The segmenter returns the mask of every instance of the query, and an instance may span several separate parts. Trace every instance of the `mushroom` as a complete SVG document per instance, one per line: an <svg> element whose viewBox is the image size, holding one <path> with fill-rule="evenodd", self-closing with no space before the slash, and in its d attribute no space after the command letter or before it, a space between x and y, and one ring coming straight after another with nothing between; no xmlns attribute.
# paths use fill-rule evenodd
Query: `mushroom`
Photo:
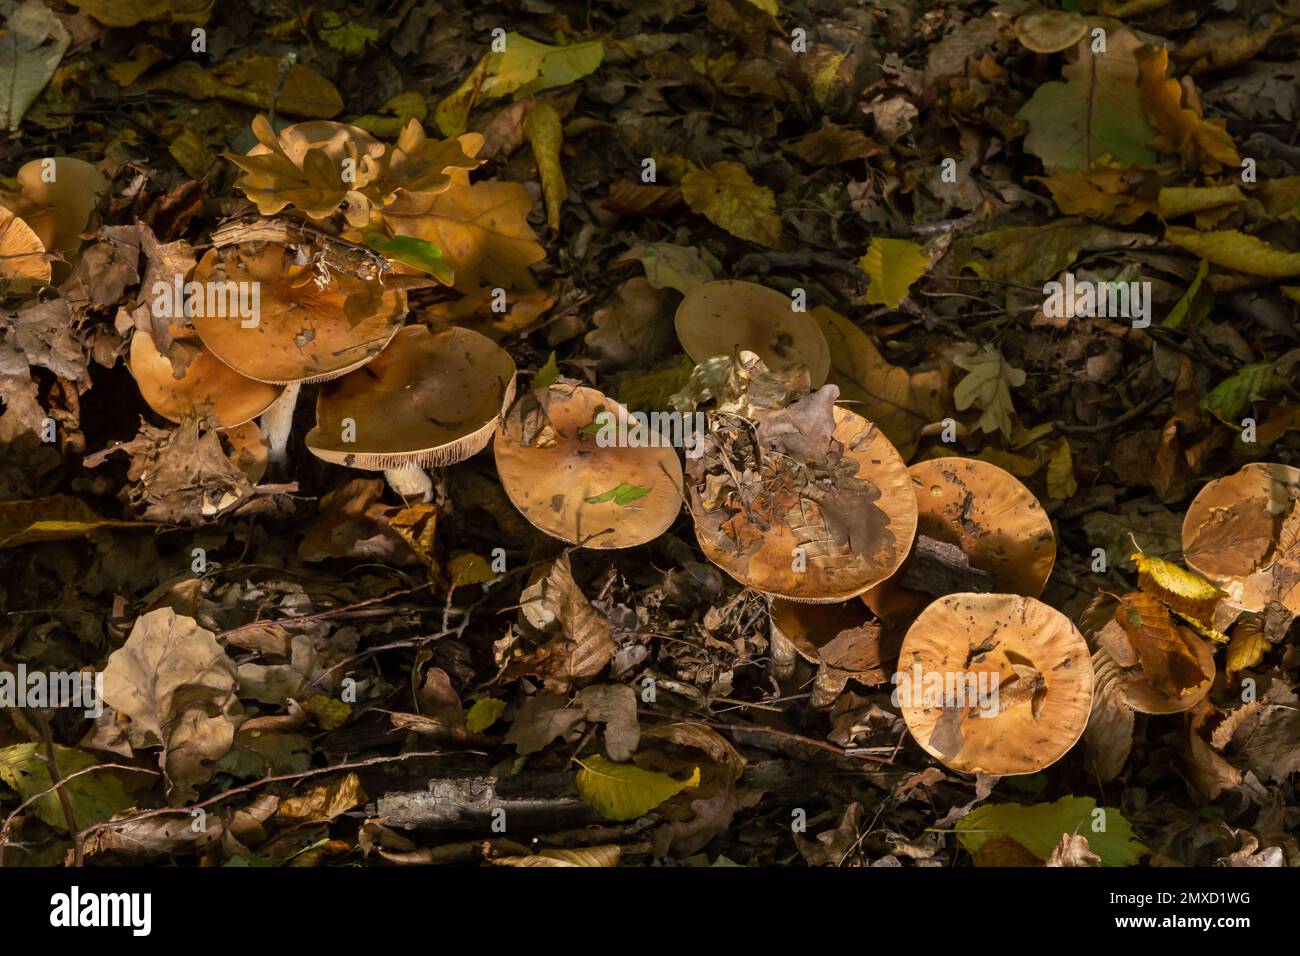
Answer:
<svg viewBox="0 0 1300 956"><path fill-rule="evenodd" d="M1209 482L1201 489L1186 512L1181 535L1185 564L1228 592L1226 602L1242 610L1257 611L1277 599L1293 614L1300 614L1300 468L1274 463L1249 463L1232 475Z"/></svg>
<svg viewBox="0 0 1300 956"><path fill-rule="evenodd" d="M495 436L494 451L499 477L511 501L530 523L550 536L596 550L634 547L658 538L675 520L681 508L682 468L675 449L663 443L636 447L602 442L593 426L603 411L614 419L627 414L625 407L595 389L561 381L523 396L503 419Z"/></svg>
<svg viewBox="0 0 1300 956"><path fill-rule="evenodd" d="M933 598L957 591L985 591L1039 597L1055 564L1056 546L1051 521L1034 495L1014 476L997 466L979 459L946 456L916 463L908 469L918 504L916 548L897 574L862 597L877 614L890 620L911 619Z"/></svg>
<svg viewBox="0 0 1300 956"><path fill-rule="evenodd" d="M771 613L769 672L776 681L788 681L794 674L800 656L817 668L810 700L811 707L822 709L832 706L850 678L865 684L881 684L889 677L882 662L889 656L881 650L882 633L879 623L861 602L855 601L832 604L814 604L778 599L772 600Z"/></svg>
<svg viewBox="0 0 1300 956"><path fill-rule="evenodd" d="M16 290L25 291L34 286L50 283L51 278L51 263L45 248L33 230L21 219L5 208L0 207L0 280L13 284Z"/></svg>
<svg viewBox="0 0 1300 956"><path fill-rule="evenodd" d="M219 430L219 435L227 452L227 456L253 485L259 484L266 472L268 461L268 447L257 424L251 420L240 425Z"/></svg>
<svg viewBox="0 0 1300 956"><path fill-rule="evenodd" d="M274 243L234 244L209 251L196 267L192 280L203 295L203 307L190 319L205 346L223 362L244 376L263 382L287 385L281 397L265 414L261 423L269 441L271 462L282 465L301 383L331 380L363 366L381 352L398 331L406 312L406 297L403 291L385 290L363 305L361 315L348 314L349 298L339 277L318 273L313 263L299 263L290 249ZM256 316L245 316L232 306L233 294L256 293ZM231 287L232 282L254 284ZM220 307L208 309L209 300Z"/></svg>
<svg viewBox="0 0 1300 956"><path fill-rule="evenodd" d="M194 332L172 325L171 332L173 343L192 352L192 358L181 377L176 378L170 358L158 350L151 334L145 330L137 330L132 337L128 365L145 401L156 412L173 423L202 414L205 406L210 406L220 427L226 428L241 425L260 415L280 397L283 387L247 378L216 358L202 343Z"/></svg>
<svg viewBox="0 0 1300 956"><path fill-rule="evenodd" d="M790 296L749 281L721 280L700 284L687 294L676 310L675 327L680 343L692 360L698 365L717 355L733 356L742 349L756 353L769 369L775 370L797 364L805 366L810 370L812 388L819 388L826 382L830 368L830 350L826 339L816 321L806 312L795 311Z"/></svg>
<svg viewBox="0 0 1300 956"><path fill-rule="evenodd" d="M33 160L23 165L16 175L18 193L0 193L0 203L24 221L40 240L46 251L59 253L67 260L79 248L83 231L102 194L108 187L109 181L89 163L76 158L59 156Z"/></svg>
<svg viewBox="0 0 1300 956"><path fill-rule="evenodd" d="M1147 673L1119 616L1121 612L1117 607L1116 614L1094 637L1099 652L1116 666L1121 683L1119 689L1129 707L1138 712L1157 715L1188 711L1206 697L1212 687L1216 673L1214 656L1210 645L1192 630L1169 619L1168 626L1174 628L1178 639L1193 652L1203 677L1199 682L1179 693L1170 693L1156 687Z"/></svg>
<svg viewBox="0 0 1300 956"><path fill-rule="evenodd" d="M369 470L382 470L390 485L403 497L421 496L426 502L432 497L432 482L424 467L449 465L475 455L491 440L495 427L514 397L516 367L509 354L484 335L459 327L432 334L425 326L411 326L401 329L380 356L356 372L322 385L317 400L317 421L305 439L310 452L328 462Z"/></svg>
<svg viewBox="0 0 1300 956"><path fill-rule="evenodd" d="M953 770L1001 776L1034 773L1056 762L1077 742L1088 722L1093 697L1093 674L1087 642L1066 616L1036 599L1021 595L960 593L938 598L921 613L906 634L901 647L894 695L909 729L921 747Z"/></svg>
<svg viewBox="0 0 1300 956"><path fill-rule="evenodd" d="M1027 49L1040 54L1055 53L1073 46L1087 33L1087 22L1079 14L1063 10L1040 10L1018 17L1014 27L1016 36Z"/></svg>
<svg viewBox="0 0 1300 956"><path fill-rule="evenodd" d="M706 439L706 446L717 450L691 462L689 487L697 539L706 557L743 584L773 596L815 603L841 602L858 595L893 575L908 554L916 530L917 506L907 468L898 452L875 425L848 409L832 405L832 454L838 484L823 488L795 485L808 463L781 464L794 461L790 456L763 453L762 464L744 465L751 473L742 476L715 439L716 429ZM830 384L795 403L833 401L839 391ZM730 481L702 469L709 461L719 461L731 476Z"/></svg>

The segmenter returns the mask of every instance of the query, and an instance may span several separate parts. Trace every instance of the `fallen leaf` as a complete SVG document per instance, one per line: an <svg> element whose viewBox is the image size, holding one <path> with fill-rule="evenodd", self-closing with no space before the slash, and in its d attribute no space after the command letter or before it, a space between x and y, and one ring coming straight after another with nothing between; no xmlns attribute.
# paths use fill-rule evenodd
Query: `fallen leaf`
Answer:
<svg viewBox="0 0 1300 956"><path fill-rule="evenodd" d="M956 385L953 395L954 403L959 411L966 410L973 405L981 410L978 426L984 432L1001 431L1008 439L1014 430L1011 417L1014 412L1009 388L1022 386L1026 379L1025 371L1014 368L1007 363L996 346L986 345L978 349L971 348L967 353L954 358L954 363L970 373Z"/></svg>
<svg viewBox="0 0 1300 956"><path fill-rule="evenodd" d="M912 286L929 269L930 261L919 244L906 240L895 239L873 238L859 264L870 279L866 300L870 304L883 304L891 308L897 308Z"/></svg>
<svg viewBox="0 0 1300 956"><path fill-rule="evenodd" d="M530 109L525 125L527 138L531 145L541 181L547 212L547 222L553 232L558 232L560 227L561 207L567 195L567 190L560 159L560 151L563 144L563 130L560 115L551 104L544 100L539 100Z"/></svg>
<svg viewBox="0 0 1300 956"><path fill-rule="evenodd" d="M999 835L1014 839L1044 861L1053 853L1063 835L1086 834L1091 851L1099 857L1103 866L1134 866L1147 850L1133 838L1131 825L1117 808L1098 808L1092 797L1065 796L1053 803L1026 806L1014 803L995 804L977 807L956 823L957 838L968 852L974 853L989 840Z"/></svg>
<svg viewBox="0 0 1300 956"><path fill-rule="evenodd" d="M771 190L756 184L742 164L730 161L721 161L706 169L693 166L681 179L682 196L693 211L703 215L713 223L739 238L772 248L780 248L781 220L776 211L775 196Z"/></svg>
<svg viewBox="0 0 1300 956"><path fill-rule="evenodd" d="M617 821L631 820L640 817L683 790L699 784L699 768L695 769L691 777L683 782L665 774L644 770L632 764L615 763L595 754L576 761L580 767L575 782L580 796L607 819Z"/></svg>
<svg viewBox="0 0 1300 956"><path fill-rule="evenodd" d="M21 5L7 1L0 9L7 14L4 28L0 33L0 125L11 131L17 130L24 116L56 70L71 41L71 36L57 16L40 0L25 0Z"/></svg>

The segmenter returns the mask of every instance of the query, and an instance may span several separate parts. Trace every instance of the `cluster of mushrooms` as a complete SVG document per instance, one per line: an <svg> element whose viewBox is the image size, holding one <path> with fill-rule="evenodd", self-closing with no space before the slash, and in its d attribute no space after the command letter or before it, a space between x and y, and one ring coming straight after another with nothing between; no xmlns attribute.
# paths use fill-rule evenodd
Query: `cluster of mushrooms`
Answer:
<svg viewBox="0 0 1300 956"><path fill-rule="evenodd" d="M677 410L706 408L708 454L683 466L676 448L656 442L633 447L597 441L598 416L628 411L602 392L563 377L515 398L515 362L491 339L462 327L436 332L406 323L406 294L398 284L360 295L347 274L332 274L264 220L266 240L220 230L192 275L195 282L260 282L261 315L250 327L234 316L191 315L191 326L172 325L166 350L142 329L131 342L129 365L149 406L172 422L195 416L213 419L257 481L270 459L282 461L301 384L322 382L307 446L320 459L348 467L380 471L402 496L430 498L432 483L425 469L458 463L493 443L498 475L511 501L530 523L551 537L591 549L623 549L651 542L670 528L686 504L703 553L737 581L771 598L770 675L785 690L811 685L811 707L829 709L850 682L883 685L903 674L997 681L997 707L951 706L913 697L898 702L906 723L921 747L954 770L1001 775L1033 773L1060 759L1084 734L1094 702L1094 670L1105 657L1108 677L1119 671L1127 704L1149 714L1185 711L1206 695L1215 671L1212 649L1179 625L1200 668L1191 687L1155 687L1123 637L1121 609L1094 640L1097 652L1067 617L1039 600L1056 559L1052 523L1033 494L1011 474L981 459L939 456L909 466L878 427L836 401L828 343L813 316L793 308L789 296L753 283L725 280L701 284L685 296L674 319L678 338L696 366L689 388L672 399ZM1214 584L1215 604L1257 614L1272 601L1300 612L1300 471L1254 464L1205 488L1190 509L1183 539L1189 565ZM347 127L315 122L280 134L297 149L370 150ZM248 452L263 445L256 418L269 438L269 456ZM259 197L279 209L273 189Z"/></svg>

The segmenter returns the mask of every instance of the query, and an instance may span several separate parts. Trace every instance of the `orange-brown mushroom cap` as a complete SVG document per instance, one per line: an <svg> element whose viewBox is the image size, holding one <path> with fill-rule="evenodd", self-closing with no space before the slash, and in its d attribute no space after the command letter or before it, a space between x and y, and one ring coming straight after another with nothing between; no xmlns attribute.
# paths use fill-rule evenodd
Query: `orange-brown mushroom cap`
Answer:
<svg viewBox="0 0 1300 956"><path fill-rule="evenodd" d="M905 721L919 745L946 765L961 772L1009 775L1033 773L1057 761L1077 742L1088 722L1093 697L1093 674L1087 642L1066 616L1038 600L1019 595L960 593L937 599L922 612L907 633L900 652L895 693Z"/></svg>
<svg viewBox="0 0 1300 956"><path fill-rule="evenodd" d="M1011 474L984 460L958 457L944 457L919 462L908 468L918 502L917 535L959 547L973 568L990 574L990 591L1037 597L1043 592L1055 561L1056 547L1051 521L1033 493ZM889 609L906 604L898 576L863 596L876 613L889 616Z"/></svg>
<svg viewBox="0 0 1300 956"><path fill-rule="evenodd" d="M442 466L466 459L486 447L502 414L514 398L516 365L509 355L489 338L471 330L456 327L434 334L422 325L403 328L380 357L351 374L322 385L317 399L317 423L305 438L311 453L329 462L370 470L393 469L408 465Z"/></svg>
<svg viewBox="0 0 1300 956"><path fill-rule="evenodd" d="M181 379L176 379L170 359L158 350L152 337L146 330L137 330L131 339L129 368L147 404L160 415L173 422L202 414L205 405L210 407L220 426L227 428L243 424L258 416L274 403L283 391L283 387L247 378L216 358L200 341L193 332L172 326L172 339L195 352Z"/></svg>
<svg viewBox="0 0 1300 956"><path fill-rule="evenodd" d="M788 512L760 529L742 509L715 535L696 521L696 537L705 555L739 582L776 597L819 603L846 601L892 576L904 562L914 539L918 508L905 462L880 429L855 413L836 405L833 410L835 426L833 438L843 446L843 457L857 464L856 478L871 484L879 493L870 505L880 512L877 548L870 553L853 551L848 542L838 545L832 541L817 503L799 497ZM735 535L747 542L745 547L737 551Z"/></svg>
<svg viewBox="0 0 1300 956"><path fill-rule="evenodd" d="M1073 46L1087 33L1087 24L1084 18L1073 12L1062 10L1040 10L1020 16L1015 23L1015 35L1026 48L1038 53L1054 53Z"/></svg>
<svg viewBox="0 0 1300 956"><path fill-rule="evenodd" d="M278 384L322 381L341 376L364 365L383 350L400 328L406 311L405 292L387 289L378 298L376 309L355 322L345 314L346 295L335 276L322 289L315 280L313 263L297 264L290 249L271 243L251 243L210 250L197 265L192 280L204 290L203 314L191 315L191 322L206 346L225 363L247 377ZM256 323L248 327L229 297L216 295L226 282L256 282L260 301ZM228 313L208 315L207 292L213 292L214 312ZM218 298L227 304L217 309Z"/></svg>
<svg viewBox="0 0 1300 956"><path fill-rule="evenodd" d="M701 284L686 295L676 311L675 328L681 345L695 363L700 364L717 355L733 356L743 349L753 352L773 371L798 363L809 368L812 389L820 388L826 381L830 368L830 350L824 334L809 313L794 311L791 297L756 283L736 280L720 280Z"/></svg>
<svg viewBox="0 0 1300 956"><path fill-rule="evenodd" d="M1230 603L1255 611L1266 596L1247 586L1252 575L1271 564L1277 557L1284 524L1300 505L1300 468L1274 463L1249 463L1232 475L1209 482L1197 495L1187 510L1182 528L1181 539L1186 565L1227 590ZM1296 595L1295 610L1300 611L1300 595Z"/></svg>
<svg viewBox="0 0 1300 956"><path fill-rule="evenodd" d="M494 450L500 480L514 505L535 527L554 537L594 549L630 548L654 540L669 528L682 506L682 468L674 447L601 446L591 426L602 411L616 416L627 411L621 404L592 388L557 383L522 398L503 419L495 437ZM625 485L632 489L621 503L614 493ZM525 444L525 429L541 428L529 444Z"/></svg>

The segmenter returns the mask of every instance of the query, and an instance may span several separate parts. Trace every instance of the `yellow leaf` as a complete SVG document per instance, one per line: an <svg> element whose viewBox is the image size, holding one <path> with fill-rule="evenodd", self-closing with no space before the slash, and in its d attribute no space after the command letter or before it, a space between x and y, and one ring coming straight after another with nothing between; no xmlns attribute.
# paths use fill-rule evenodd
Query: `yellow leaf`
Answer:
<svg viewBox="0 0 1300 956"><path fill-rule="evenodd" d="M1171 608L1198 622L1212 620L1214 607L1225 594L1222 590L1199 575L1161 558L1138 552L1131 557L1139 572L1139 586L1145 591L1153 595Z"/></svg>
<svg viewBox="0 0 1300 956"><path fill-rule="evenodd" d="M169 152L188 176L196 180L202 179L214 161L214 157L197 134L187 127L177 136L169 146Z"/></svg>
<svg viewBox="0 0 1300 956"><path fill-rule="evenodd" d="M132 84L152 66L165 59L166 55L154 45L147 43L137 43L132 51L131 59L118 61L105 72L120 86L125 87Z"/></svg>
<svg viewBox="0 0 1300 956"><path fill-rule="evenodd" d="M1274 278L1281 278L1300 274L1300 254L1277 249L1258 237L1247 235L1237 230L1224 230L1201 233L1191 229L1171 226L1167 228L1165 238L1174 244L1190 251L1214 264L1252 275Z"/></svg>
<svg viewBox="0 0 1300 956"><path fill-rule="evenodd" d="M73 5L105 26L112 27L130 27L146 21L168 21L179 23L202 25L208 22L215 0L72 0Z"/></svg>
<svg viewBox="0 0 1300 956"><path fill-rule="evenodd" d="M872 338L843 316L824 306L818 306L810 311L825 336L830 347L831 369L828 381L839 386L842 400L858 403L849 406L877 425L907 459L915 449L919 431L926 425L942 419L945 414L943 399L946 389L942 372L936 369L914 372L890 364L881 354Z"/></svg>
<svg viewBox="0 0 1300 956"><path fill-rule="evenodd" d="M358 160L362 146L360 142L341 140L327 148L302 147L299 161L287 149L293 145L284 135L277 136L266 117L259 115L253 118L252 129L264 151L245 155L223 154L245 173L235 183L255 205L263 216L275 215L291 204L313 219L326 219L335 212L353 184L343 181L343 158Z"/></svg>
<svg viewBox="0 0 1300 956"><path fill-rule="evenodd" d="M682 195L688 206L731 234L748 241L773 248L780 247L781 221L776 212L775 196L771 190L756 184L741 164L722 160L706 170L691 166L681 180Z"/></svg>
<svg viewBox="0 0 1300 956"><path fill-rule="evenodd" d="M465 132L468 124L468 116L480 93L481 87L487 75L489 58L484 56L459 87L440 102L434 111L435 123L445 136L458 136Z"/></svg>
<svg viewBox="0 0 1300 956"><path fill-rule="evenodd" d="M1088 171L1080 170L1062 170L1049 177L1031 177L1047 186L1060 211L1068 215L1082 215L1113 219L1122 224L1129 224L1155 208L1150 200L1136 194L1136 181L1148 175L1145 170L1134 167L1102 167Z"/></svg>
<svg viewBox="0 0 1300 956"><path fill-rule="evenodd" d="M779 5L778 0L746 0L750 5L768 14L775 16L779 13Z"/></svg>
<svg viewBox="0 0 1300 956"><path fill-rule="evenodd" d="M518 33L508 33L505 38L505 52L488 54L487 78L482 83L480 93L485 98L497 98L511 93L528 94L571 83L595 71L603 60L603 43L598 40L563 46L550 46L532 40Z"/></svg>
<svg viewBox="0 0 1300 956"><path fill-rule="evenodd" d="M431 578L437 576L439 566L435 552L438 509L436 505L427 503L415 503L405 507L390 517L389 526L392 531L401 537L426 566Z"/></svg>
<svg viewBox="0 0 1300 956"><path fill-rule="evenodd" d="M878 238L873 238L865 255L861 258L859 265L871 280L866 300L870 304L883 304L891 308L896 308L916 281L929 269L930 261L919 244L906 240Z"/></svg>
<svg viewBox="0 0 1300 956"><path fill-rule="evenodd" d="M488 582L494 580L497 576L486 559L477 554L468 552L456 556L448 562L447 569L448 576L453 586L457 587Z"/></svg>
<svg viewBox="0 0 1300 956"><path fill-rule="evenodd" d="M455 273L454 288L463 293L476 292L483 283L508 288L534 288L534 283L528 267L546 258L545 250L538 242L527 218L533 205L526 189L517 182L484 182L471 185L459 183L439 194L399 192L395 201L382 211L383 218L395 234L411 236L434 243Z"/></svg>
<svg viewBox="0 0 1300 956"><path fill-rule="evenodd" d="M96 514L81 500L62 494L45 498L0 502L0 549L41 542L80 538L102 528L146 528L155 526L146 522L126 521L103 518Z"/></svg>
<svg viewBox="0 0 1300 956"><path fill-rule="evenodd" d="M143 85L148 89L163 89L197 99L219 98L263 110L269 110L271 99L280 80L280 60L274 57L253 56L215 67L209 72L192 60L183 61ZM329 119L342 111L342 96L328 79L299 63L292 66L284 76L277 103L277 111L287 115Z"/></svg>
<svg viewBox="0 0 1300 956"><path fill-rule="evenodd" d="M546 205L548 226L555 232L559 231L562 203L568 194L560 159L560 152L563 141L563 130L560 116L553 106L545 101L539 101L530 108L525 128L526 135L530 143L538 169Z"/></svg>
<svg viewBox="0 0 1300 956"><path fill-rule="evenodd" d="M1224 186L1202 187L1169 187L1160 189L1158 196L1158 210L1161 217L1167 219L1201 211L1223 205L1244 202L1246 197L1234 183Z"/></svg>
<svg viewBox="0 0 1300 956"><path fill-rule="evenodd" d="M1160 134L1151 144L1160 150L1178 154L1185 168L1214 173L1226 166L1236 168L1242 164L1224 121L1206 121L1197 109L1182 106L1184 90L1178 80L1166 77L1168 52L1164 46L1138 52L1141 100L1145 111Z"/></svg>
<svg viewBox="0 0 1300 956"><path fill-rule="evenodd" d="M698 786L700 781L700 769L696 766L689 780L679 781L666 774L645 770L633 764L619 764L600 756L593 755L577 762L580 768L575 781L580 796L607 819L621 821L636 819L687 788Z"/></svg>
<svg viewBox="0 0 1300 956"><path fill-rule="evenodd" d="M1259 616L1250 615L1243 618L1234 628L1225 656L1226 670L1231 674L1249 669L1259 664L1270 647L1270 643L1264 635L1263 622Z"/></svg>
<svg viewBox="0 0 1300 956"><path fill-rule="evenodd" d="M617 867L621 854L621 848L615 844L567 849L544 849L533 855L504 857L497 858L490 860L494 865L522 867Z"/></svg>
<svg viewBox="0 0 1300 956"><path fill-rule="evenodd" d="M489 698L481 698L473 703L466 715L465 720L466 730L471 733L481 733L495 723L504 712L507 706L505 701Z"/></svg>
<svg viewBox="0 0 1300 956"><path fill-rule="evenodd" d="M1067 439L1061 437L1048 462L1046 476L1048 492L1051 497L1061 499L1068 499L1079 489L1073 472L1071 448Z"/></svg>
<svg viewBox="0 0 1300 956"><path fill-rule="evenodd" d="M300 824L319 823L329 821L357 806L366 802L368 798L356 773L350 772L299 794L281 799L278 808L278 816Z"/></svg>

